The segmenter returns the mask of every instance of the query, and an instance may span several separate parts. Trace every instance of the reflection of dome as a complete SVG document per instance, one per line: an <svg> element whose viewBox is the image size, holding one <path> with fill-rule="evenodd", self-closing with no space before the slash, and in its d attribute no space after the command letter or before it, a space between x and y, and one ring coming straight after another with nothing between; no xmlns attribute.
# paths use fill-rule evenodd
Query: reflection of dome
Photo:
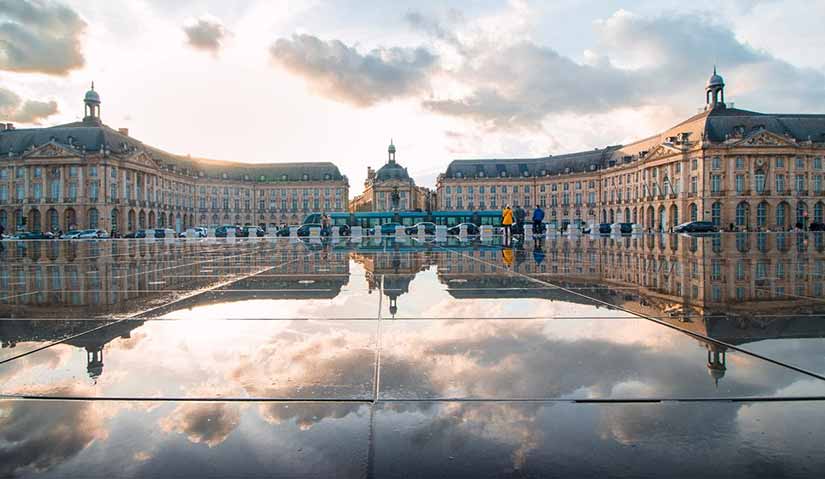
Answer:
<svg viewBox="0 0 825 479"><path fill-rule="evenodd" d="M383 181L394 179L401 180L410 180L407 170L403 167L394 162L388 163L381 167L376 173L376 180Z"/></svg>
<svg viewBox="0 0 825 479"><path fill-rule="evenodd" d="M726 370L725 366L721 365L722 366L715 366L709 363L708 368L708 372L709 376L713 378L716 383L725 376Z"/></svg>

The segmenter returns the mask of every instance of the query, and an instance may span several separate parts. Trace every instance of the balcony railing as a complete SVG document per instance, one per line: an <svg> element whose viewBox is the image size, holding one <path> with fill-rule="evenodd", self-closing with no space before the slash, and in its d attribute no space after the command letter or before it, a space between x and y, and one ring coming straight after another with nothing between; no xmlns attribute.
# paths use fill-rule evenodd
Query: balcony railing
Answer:
<svg viewBox="0 0 825 479"><path fill-rule="evenodd" d="M770 196L771 194L771 190L765 189L761 190L757 190L757 194L763 196Z"/></svg>

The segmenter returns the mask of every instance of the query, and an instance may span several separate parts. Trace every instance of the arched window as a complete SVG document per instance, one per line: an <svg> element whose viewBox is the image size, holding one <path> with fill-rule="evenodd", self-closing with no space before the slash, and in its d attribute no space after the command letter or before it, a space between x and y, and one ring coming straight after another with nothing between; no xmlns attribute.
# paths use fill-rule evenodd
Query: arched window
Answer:
<svg viewBox="0 0 825 479"><path fill-rule="evenodd" d="M813 221L814 221L818 223L822 223L823 221L823 203L821 202L817 202L814 207Z"/></svg>
<svg viewBox="0 0 825 479"><path fill-rule="evenodd" d="M788 204L782 201L777 207L775 217L776 215L776 224L779 229L786 229L787 225L786 223L787 217Z"/></svg>
<svg viewBox="0 0 825 479"><path fill-rule="evenodd" d="M89 228L94 229L98 229L99 219L99 214L97 209L91 208L88 213Z"/></svg>
<svg viewBox="0 0 825 479"><path fill-rule="evenodd" d="M698 208L696 204L695 203L691 203L689 207L690 222L691 221L698 221Z"/></svg>
<svg viewBox="0 0 825 479"><path fill-rule="evenodd" d="M713 221L713 225L717 227L722 226L722 203L717 202L713 204L710 208L710 220Z"/></svg>
<svg viewBox="0 0 825 479"><path fill-rule="evenodd" d="M111 226L112 230L118 230L118 211L117 209L113 209L110 216Z"/></svg>
<svg viewBox="0 0 825 479"><path fill-rule="evenodd" d="M797 203L796 214L796 223L804 226L807 219L807 204L801 201Z"/></svg>
<svg viewBox="0 0 825 479"><path fill-rule="evenodd" d="M746 202L742 202L737 205L736 210L736 227L747 227L747 219L749 206Z"/></svg>
<svg viewBox="0 0 825 479"><path fill-rule="evenodd" d="M768 202L761 202L757 207L756 219L758 227L763 228L767 226L768 206Z"/></svg>

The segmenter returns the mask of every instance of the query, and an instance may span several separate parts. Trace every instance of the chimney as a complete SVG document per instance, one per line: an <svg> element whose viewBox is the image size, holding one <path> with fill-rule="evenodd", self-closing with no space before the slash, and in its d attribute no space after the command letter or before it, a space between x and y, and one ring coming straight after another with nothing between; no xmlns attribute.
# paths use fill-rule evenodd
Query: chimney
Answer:
<svg viewBox="0 0 825 479"><path fill-rule="evenodd" d="M121 134L127 136L129 136L129 129L127 128L119 128L118 131Z"/></svg>

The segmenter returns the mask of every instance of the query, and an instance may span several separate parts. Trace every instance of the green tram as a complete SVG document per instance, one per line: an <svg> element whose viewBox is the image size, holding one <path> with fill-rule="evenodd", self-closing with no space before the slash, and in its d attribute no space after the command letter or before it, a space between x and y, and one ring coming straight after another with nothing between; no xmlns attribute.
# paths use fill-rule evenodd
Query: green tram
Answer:
<svg viewBox="0 0 825 479"><path fill-rule="evenodd" d="M364 228L373 228L384 224L395 223L405 226L412 226L421 222L429 222L450 227L463 223L473 223L477 225L491 225L495 227L501 227L501 210L488 210L486 211L447 211L419 212L412 211L396 212L366 212L346 213L338 212L328 213L334 226L360 226ZM321 213L311 213L304 220L304 224L321 224Z"/></svg>

